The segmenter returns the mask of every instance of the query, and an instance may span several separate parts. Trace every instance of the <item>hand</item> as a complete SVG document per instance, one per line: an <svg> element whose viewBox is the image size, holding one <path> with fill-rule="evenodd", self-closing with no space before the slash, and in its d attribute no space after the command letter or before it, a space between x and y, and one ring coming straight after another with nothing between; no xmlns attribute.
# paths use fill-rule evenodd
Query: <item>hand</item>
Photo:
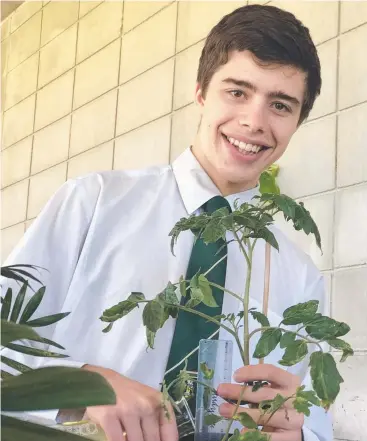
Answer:
<svg viewBox="0 0 367 441"><path fill-rule="evenodd" d="M261 380L269 382L269 385L261 388L256 392L252 392L252 386L246 386L241 399L252 403L259 403L264 400L273 399L278 394L287 397L293 395L301 384L300 378L282 369L269 364L261 364L255 365L245 366L237 370L234 375L234 380L238 383L244 383L252 381ZM246 412L260 425L264 426L263 432L272 433L271 437L271 441L302 441L302 436L301 432L304 421L304 416L293 409L292 404L293 399L284 403L284 407L279 410L269 419L270 414L263 414L259 409L239 407L238 412ZM218 395L226 399L238 400L243 386L234 384L220 384L217 390ZM225 403L220 406L220 414L225 417L229 418L234 415L235 405ZM244 433L251 430L243 428Z"/></svg>
<svg viewBox="0 0 367 441"><path fill-rule="evenodd" d="M100 373L108 381L114 390L117 398L116 405L100 406L87 407L86 414L88 418L101 426L105 433L108 441L178 441L178 432L173 410L169 403L166 404L170 415L168 419L162 406L162 394L156 390L140 383L129 379L112 370L88 365L82 368Z"/></svg>

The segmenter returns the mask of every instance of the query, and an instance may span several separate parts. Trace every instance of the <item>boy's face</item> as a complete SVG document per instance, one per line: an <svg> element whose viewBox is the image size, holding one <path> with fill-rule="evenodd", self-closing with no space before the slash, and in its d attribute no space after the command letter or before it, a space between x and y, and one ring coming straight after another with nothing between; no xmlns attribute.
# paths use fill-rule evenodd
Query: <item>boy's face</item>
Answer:
<svg viewBox="0 0 367 441"><path fill-rule="evenodd" d="M198 84L196 94L196 100L201 109L202 118L196 141L193 146L193 152L203 167L224 195L239 192L256 186L261 173L283 154L298 125L302 104L304 99L306 74L295 67L272 64L262 65L256 62L253 54L248 51L234 51L229 56L228 62L217 70L211 80L204 97Z"/></svg>

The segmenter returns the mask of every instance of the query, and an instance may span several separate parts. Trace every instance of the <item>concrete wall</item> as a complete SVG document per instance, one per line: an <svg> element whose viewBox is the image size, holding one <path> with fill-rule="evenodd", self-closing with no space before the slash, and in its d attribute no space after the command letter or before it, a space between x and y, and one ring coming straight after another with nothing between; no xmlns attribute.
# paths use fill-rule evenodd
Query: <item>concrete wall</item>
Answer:
<svg viewBox="0 0 367 441"><path fill-rule="evenodd" d="M5 258L49 198L66 179L95 170L138 168L149 165L170 163L190 143L196 130L198 117L193 101L197 63L205 35L221 16L246 2L149 1L103 2L32 2L23 3L1 26L3 132L2 149L2 258ZM309 119L299 130L281 162L280 183L283 191L296 198L304 200L320 227L325 251L321 256L310 238L288 233L309 253L326 276L329 289L331 313L337 319L346 321L352 325L349 341L357 350L356 356L340 367L345 380L340 398L334 409L336 439L363 441L367 432L367 383L366 379L367 353L367 332L365 321L367 306L367 24L367 1L270 2L293 12L309 27L318 48L322 64L323 90Z"/></svg>

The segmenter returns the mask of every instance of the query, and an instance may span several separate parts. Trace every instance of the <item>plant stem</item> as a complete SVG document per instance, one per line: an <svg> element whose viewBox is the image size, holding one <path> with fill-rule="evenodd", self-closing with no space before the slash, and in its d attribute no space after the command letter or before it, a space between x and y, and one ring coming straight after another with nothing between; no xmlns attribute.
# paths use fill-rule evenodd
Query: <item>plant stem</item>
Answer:
<svg viewBox="0 0 367 441"><path fill-rule="evenodd" d="M229 434L229 432L233 423L234 419L233 419L234 417L237 413L239 407L242 400L243 395L245 391L246 385L243 385L240 392L240 395L236 404L236 405L233 416L232 417L229 424L228 425L224 438L220 441L227 441Z"/></svg>
<svg viewBox="0 0 367 441"><path fill-rule="evenodd" d="M244 361L244 365L250 365L249 346L250 341L249 332L249 322L248 317L250 294L250 289L252 269L252 265L253 247L252 247L249 239L246 239L246 243L248 244L248 269L246 278L245 293L243 302L244 310L244 357L243 355Z"/></svg>
<svg viewBox="0 0 367 441"><path fill-rule="evenodd" d="M290 332L295 334L295 335L300 337L305 340L309 343L311 344L315 344L319 347L322 352L323 350L321 346L318 341L314 340L311 339L299 333L294 331L290 331L286 329L278 327L277 329L279 329L284 332ZM248 338L250 340L252 336L258 332L264 331L268 329L273 329L276 327L262 327L257 329L256 329L250 333Z"/></svg>
<svg viewBox="0 0 367 441"><path fill-rule="evenodd" d="M215 283L209 281L209 285L210 285L219 289L229 294L238 300L242 303L244 299L235 293Z"/></svg>
<svg viewBox="0 0 367 441"><path fill-rule="evenodd" d="M237 233L237 231L232 230L235 237L239 245L242 252L246 259L248 267L249 266L251 265L250 259L249 261L249 256L248 256L246 251L242 243L242 241L239 237Z"/></svg>

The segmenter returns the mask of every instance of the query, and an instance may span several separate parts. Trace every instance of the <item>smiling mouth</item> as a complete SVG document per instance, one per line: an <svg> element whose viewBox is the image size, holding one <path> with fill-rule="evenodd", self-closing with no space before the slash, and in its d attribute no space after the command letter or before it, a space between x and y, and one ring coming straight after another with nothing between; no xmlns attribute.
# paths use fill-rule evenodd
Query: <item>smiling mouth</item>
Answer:
<svg viewBox="0 0 367 441"><path fill-rule="evenodd" d="M232 145L239 151L243 154L250 154L255 155L263 151L270 149L271 147L263 145L258 145L246 143L243 142L235 139L236 138L229 137L222 133L222 135L226 141Z"/></svg>

